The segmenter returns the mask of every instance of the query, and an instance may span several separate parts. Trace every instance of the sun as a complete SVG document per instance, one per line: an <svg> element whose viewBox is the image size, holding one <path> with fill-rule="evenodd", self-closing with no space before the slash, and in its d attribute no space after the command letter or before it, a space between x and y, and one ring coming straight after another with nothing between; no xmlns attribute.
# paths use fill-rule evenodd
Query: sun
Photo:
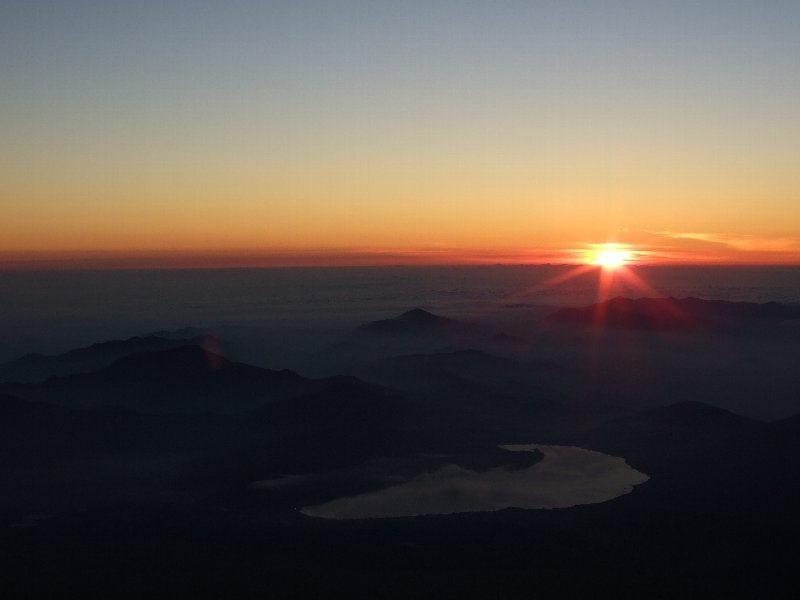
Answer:
<svg viewBox="0 0 800 600"><path fill-rule="evenodd" d="M592 254L590 262L605 269L615 269L624 265L630 261L632 257L631 252L624 249L612 247L606 247L596 250Z"/></svg>

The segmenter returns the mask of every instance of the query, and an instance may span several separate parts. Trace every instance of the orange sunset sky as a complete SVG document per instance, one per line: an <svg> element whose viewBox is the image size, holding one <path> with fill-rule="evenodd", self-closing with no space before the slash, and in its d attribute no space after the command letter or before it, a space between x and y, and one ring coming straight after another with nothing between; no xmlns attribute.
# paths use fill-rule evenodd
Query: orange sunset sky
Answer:
<svg viewBox="0 0 800 600"><path fill-rule="evenodd" d="M0 150L0 269L43 266L124 267L560 262L580 262L594 245L613 241L631 249L638 262L800 263L800 4L732 1L484 2L180 2L6 2L0 10L0 129L4 141Z"/></svg>

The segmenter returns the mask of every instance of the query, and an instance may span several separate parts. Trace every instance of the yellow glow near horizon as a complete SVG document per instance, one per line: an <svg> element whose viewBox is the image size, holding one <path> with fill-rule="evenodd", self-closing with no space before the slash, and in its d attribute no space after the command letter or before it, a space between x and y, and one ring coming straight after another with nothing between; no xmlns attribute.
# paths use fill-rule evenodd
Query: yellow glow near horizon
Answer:
<svg viewBox="0 0 800 600"><path fill-rule="evenodd" d="M593 252L590 260L591 264L597 265L605 269L614 269L624 265L631 261L632 255L630 251L610 244L607 244Z"/></svg>

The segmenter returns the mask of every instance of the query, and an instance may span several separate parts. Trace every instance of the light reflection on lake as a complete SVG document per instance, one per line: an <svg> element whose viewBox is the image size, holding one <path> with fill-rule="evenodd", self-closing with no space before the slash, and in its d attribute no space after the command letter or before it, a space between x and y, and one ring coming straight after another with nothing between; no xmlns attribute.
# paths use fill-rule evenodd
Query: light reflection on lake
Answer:
<svg viewBox="0 0 800 600"><path fill-rule="evenodd" d="M472 471L456 465L449 465L431 473L422 474L398 485L377 491L331 501L323 504L302 508L301 513L311 516L332 519L382 518L454 513L495 511L508 508L549 509L604 502L630 492L634 486L649 480L648 476L632 468L622 458L576 447L529 444L500 446L510 451L532 451L538 448L545 457L532 467L516 470L506 467L499 467L483 472Z"/></svg>

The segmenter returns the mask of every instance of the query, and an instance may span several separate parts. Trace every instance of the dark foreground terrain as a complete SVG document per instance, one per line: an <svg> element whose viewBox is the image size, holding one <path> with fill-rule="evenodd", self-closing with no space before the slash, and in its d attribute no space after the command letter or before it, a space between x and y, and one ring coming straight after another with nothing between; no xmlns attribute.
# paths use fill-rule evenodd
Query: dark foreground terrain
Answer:
<svg viewBox="0 0 800 600"><path fill-rule="evenodd" d="M798 349L795 330L783 328L779 309L725 308L708 318L713 326L694 326L717 306L691 304L693 328L669 329L676 317L653 318L654 305L617 304L604 339L597 343L589 308L548 320L568 333L500 329L486 322L465 323L419 310L362 326L329 349L338 375L312 379L288 370L274 371L223 357L212 337L150 336L101 344L59 356L23 358L0 367L0 540L2 597L348 597L601 597L632 598L787 597L793 592L800 530L800 423L795 372L785 368L772 380L739 359L758 348ZM419 517L336 521L305 516L299 508L379 489L452 465L471 471L536 468L537 454L504 451L498 445L526 443L573 445L621 457L651 479L611 501L550 510L507 510ZM623 352L618 342L592 364L577 352L569 358L548 339L586 334L586 345L636 340L627 357L659 356L656 369L628 361L629 373L607 361ZM724 390L736 388L734 407L749 394L753 410L744 415L726 409ZM709 371L709 347L727 351L725 364ZM782 410L780 418L755 418L760 406ZM766 330L740 319L767 320Z"/></svg>

